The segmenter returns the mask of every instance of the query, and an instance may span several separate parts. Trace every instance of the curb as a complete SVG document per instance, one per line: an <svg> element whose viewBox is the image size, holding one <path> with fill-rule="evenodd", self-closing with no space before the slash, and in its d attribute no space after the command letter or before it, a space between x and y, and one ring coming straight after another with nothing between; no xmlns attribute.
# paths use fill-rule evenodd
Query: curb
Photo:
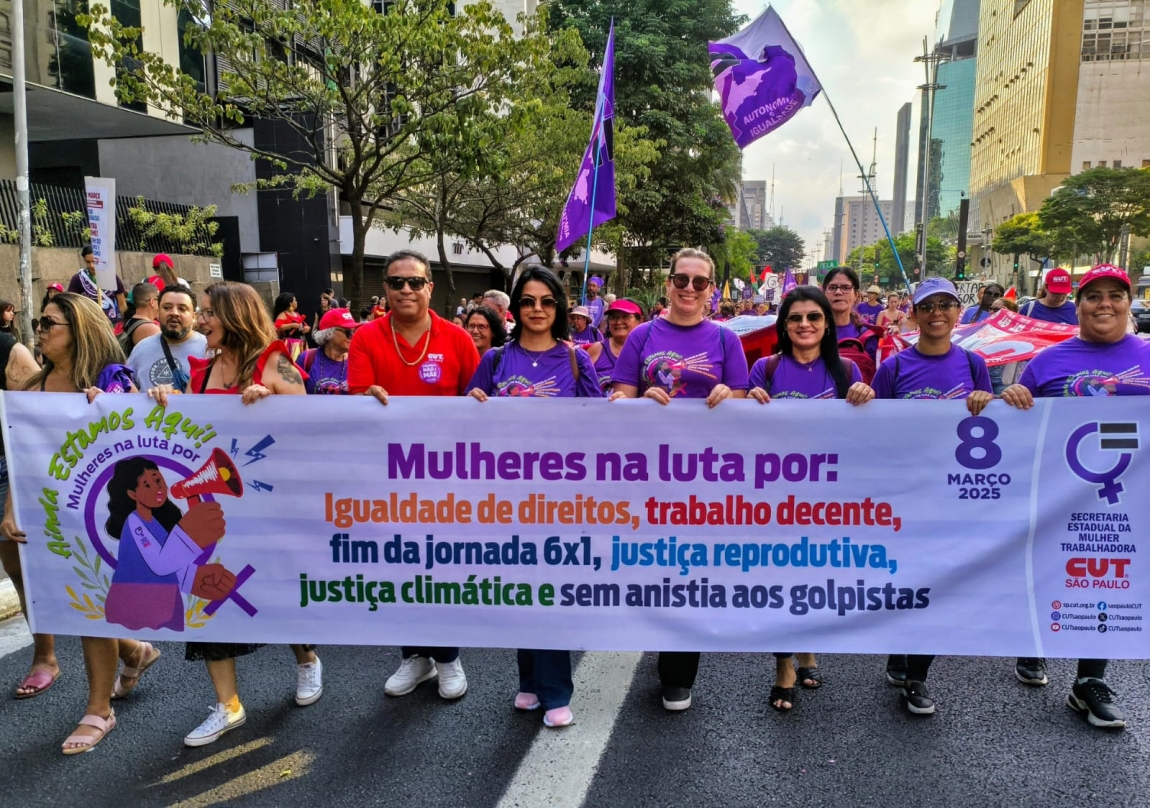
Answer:
<svg viewBox="0 0 1150 808"><path fill-rule="evenodd" d="M19 599L11 579L6 578L0 581L0 621L6 620L20 613Z"/></svg>

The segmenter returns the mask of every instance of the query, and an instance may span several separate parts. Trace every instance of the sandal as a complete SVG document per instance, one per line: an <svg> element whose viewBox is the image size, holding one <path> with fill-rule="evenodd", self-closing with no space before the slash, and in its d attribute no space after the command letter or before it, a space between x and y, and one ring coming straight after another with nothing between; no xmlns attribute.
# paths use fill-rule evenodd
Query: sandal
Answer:
<svg viewBox="0 0 1150 808"><path fill-rule="evenodd" d="M798 667L797 672L797 678L801 687L810 690L816 690L820 688L824 682L821 670L817 667ZM807 684L808 681L814 682L814 684Z"/></svg>
<svg viewBox="0 0 1150 808"><path fill-rule="evenodd" d="M769 703L772 708L779 712L789 712L793 707L795 700L795 691L794 687L784 688L776 685L771 688L769 696ZM782 706L787 704L791 706Z"/></svg>
<svg viewBox="0 0 1150 808"><path fill-rule="evenodd" d="M137 668L124 664L114 684L112 695L112 699L121 699L127 696L138 685L143 673L155 663L163 655L149 643L140 641L140 651L143 655L143 660ZM125 678L134 680L133 684L126 686L122 683Z"/></svg>
<svg viewBox="0 0 1150 808"><path fill-rule="evenodd" d="M43 694L53 686L60 676L59 668L53 675L42 669L30 673L17 687L13 697L18 700L27 699ZM21 694L20 690L30 690Z"/></svg>
<svg viewBox="0 0 1150 808"><path fill-rule="evenodd" d="M114 710L106 720L97 715L89 714L84 716L79 722L79 726L89 726L97 729L101 732L97 736L74 734L65 739L62 748L63 755L74 755L90 751L96 745L116 726Z"/></svg>

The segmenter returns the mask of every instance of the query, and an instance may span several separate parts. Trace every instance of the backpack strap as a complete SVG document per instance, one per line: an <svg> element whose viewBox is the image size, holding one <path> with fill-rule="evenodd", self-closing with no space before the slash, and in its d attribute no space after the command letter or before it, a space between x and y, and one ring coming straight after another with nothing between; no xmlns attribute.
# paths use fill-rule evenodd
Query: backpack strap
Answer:
<svg viewBox="0 0 1150 808"><path fill-rule="evenodd" d="M578 362L575 349L570 344L564 343L567 347L572 375L576 385L578 384L580 377Z"/></svg>
<svg viewBox="0 0 1150 808"><path fill-rule="evenodd" d="M768 395L772 392L773 378L781 362L782 354L773 354L767 358L765 366L765 372L766 388Z"/></svg>
<svg viewBox="0 0 1150 808"><path fill-rule="evenodd" d="M1037 299L1028 302L1024 306L1019 313L1023 314L1024 316L1031 317L1034 308L1036 303L1037 303Z"/></svg>
<svg viewBox="0 0 1150 808"><path fill-rule="evenodd" d="M897 395L898 387L898 380L900 372L900 352L894 355L893 375L892 382L892 390L896 396Z"/></svg>
<svg viewBox="0 0 1150 808"><path fill-rule="evenodd" d="M972 383L972 390L976 389L977 381L977 371L972 352L960 346L960 349L963 350L967 360Z"/></svg>
<svg viewBox="0 0 1150 808"><path fill-rule="evenodd" d="M318 349L313 348L306 351L302 357L302 366L305 372L310 374L315 362Z"/></svg>
<svg viewBox="0 0 1150 808"><path fill-rule="evenodd" d="M494 383L503 356L504 346L500 346L495 349L495 353L493 358L492 371L492 380Z"/></svg>

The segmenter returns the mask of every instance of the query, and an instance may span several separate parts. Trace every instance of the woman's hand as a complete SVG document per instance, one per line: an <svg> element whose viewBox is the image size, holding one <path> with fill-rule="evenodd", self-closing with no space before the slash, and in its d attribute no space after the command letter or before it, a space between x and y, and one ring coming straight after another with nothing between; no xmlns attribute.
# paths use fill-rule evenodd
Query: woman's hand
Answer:
<svg viewBox="0 0 1150 808"><path fill-rule="evenodd" d="M160 406L166 408L168 404L169 397L175 395L181 395L180 391L175 389L172 385L158 385L147 392L147 396L155 401Z"/></svg>
<svg viewBox="0 0 1150 808"><path fill-rule="evenodd" d="M854 406L858 406L867 403L875 398L875 392L871 387L862 382L856 382L848 389L846 401Z"/></svg>
<svg viewBox="0 0 1150 808"><path fill-rule="evenodd" d="M670 397L667 391L658 387L652 387L647 389L642 397L651 399L662 405L666 405L670 403Z"/></svg>
<svg viewBox="0 0 1150 808"><path fill-rule="evenodd" d="M93 403L97 397L104 392L98 387L93 386L93 387L88 388L83 391L86 395L89 404Z"/></svg>
<svg viewBox="0 0 1150 808"><path fill-rule="evenodd" d="M27 543L26 534L18 528L15 518L14 509L11 502L10 494L4 509L3 519L0 522L0 537L6 540L19 543Z"/></svg>
<svg viewBox="0 0 1150 808"><path fill-rule="evenodd" d="M478 401L482 402L486 402L488 398L487 394L482 390L478 388L474 388L469 391L468 395L474 398Z"/></svg>
<svg viewBox="0 0 1150 808"><path fill-rule="evenodd" d="M1017 383L1011 385L1004 390L1001 395L1002 400L1012 407L1023 410L1027 410L1033 407L1034 403L1034 399L1032 394L1029 389L1022 385Z"/></svg>
<svg viewBox="0 0 1150 808"><path fill-rule="evenodd" d="M729 386L722 384L717 384L712 389L706 400L707 408L713 408L723 401L729 399L733 396L733 392Z"/></svg>
<svg viewBox="0 0 1150 808"><path fill-rule="evenodd" d="M242 401L245 405L249 405L272 394L271 390L262 384L252 384L243 391L242 396Z"/></svg>
<svg viewBox="0 0 1150 808"><path fill-rule="evenodd" d="M382 386L376 385L372 385L365 391L364 395L374 396L381 404L386 405L388 404L388 393Z"/></svg>
<svg viewBox="0 0 1150 808"><path fill-rule="evenodd" d="M972 416L978 416L994 398L993 394L985 391L975 391L970 394L966 400L968 410Z"/></svg>
<svg viewBox="0 0 1150 808"><path fill-rule="evenodd" d="M769 394L766 390L760 387L754 387L749 392L748 396L761 404L768 404L771 400Z"/></svg>

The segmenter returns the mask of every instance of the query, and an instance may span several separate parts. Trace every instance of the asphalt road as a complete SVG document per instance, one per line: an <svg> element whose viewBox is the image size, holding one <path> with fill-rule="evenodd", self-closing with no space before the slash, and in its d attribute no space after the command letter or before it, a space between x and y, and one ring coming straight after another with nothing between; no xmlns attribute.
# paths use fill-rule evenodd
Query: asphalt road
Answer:
<svg viewBox="0 0 1150 808"><path fill-rule="evenodd" d="M1073 663L1051 661L1051 686L1032 690L1014 681L1010 659L939 658L929 680L940 710L929 719L908 715L882 677L882 658L832 655L821 660L828 682L819 692L800 692L792 714L775 714L765 702L774 661L768 655L706 655L690 711L666 714L659 705L654 655L587 653L578 660L574 726L559 732L542 728L539 714L516 714L511 707L517 681L512 650L464 650L471 691L457 703L441 702L432 683L399 700L384 696L381 683L399 661L397 649L323 647L326 695L309 709L294 706L294 665L287 648L268 647L238 663L248 723L207 748L185 749L180 738L203 719L214 698L202 665L183 662L181 645L161 644L164 655L131 698L117 707L120 724L94 752L66 759L57 750L82 710L86 693L78 640L61 639L62 678L51 691L36 699L15 702L9 695L30 658L21 622L0 623L0 806L204 806L209 805L470 806L1001 806L1046 808L1150 805L1150 662L1116 662L1110 678L1132 723L1124 732L1092 729L1064 705Z"/></svg>

